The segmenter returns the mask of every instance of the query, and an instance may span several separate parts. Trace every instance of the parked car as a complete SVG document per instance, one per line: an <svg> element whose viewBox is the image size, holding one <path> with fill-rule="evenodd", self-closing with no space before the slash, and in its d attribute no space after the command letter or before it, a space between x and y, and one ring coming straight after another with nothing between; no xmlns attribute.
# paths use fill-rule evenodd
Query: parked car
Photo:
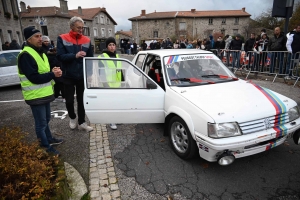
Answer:
<svg viewBox="0 0 300 200"><path fill-rule="evenodd" d="M5 51L0 51L0 87L4 87L14 85L16 85L20 84L19 75L18 77L17 60L18 54L22 51L20 50L7 50Z"/></svg>
<svg viewBox="0 0 300 200"><path fill-rule="evenodd" d="M253 155L273 148L281 144L289 137L293 137L296 144L299 144L300 126L299 110L295 101L289 98L253 83L238 78L222 63L220 59L211 52L192 49L172 49L168 50L140 51L131 62L125 59L99 58L84 58L85 87L84 96L84 103L87 116L92 123L165 123L165 134L169 136L171 145L175 153L183 159L190 159L198 152L203 159L213 162L217 161L222 165L229 165L237 158Z"/></svg>

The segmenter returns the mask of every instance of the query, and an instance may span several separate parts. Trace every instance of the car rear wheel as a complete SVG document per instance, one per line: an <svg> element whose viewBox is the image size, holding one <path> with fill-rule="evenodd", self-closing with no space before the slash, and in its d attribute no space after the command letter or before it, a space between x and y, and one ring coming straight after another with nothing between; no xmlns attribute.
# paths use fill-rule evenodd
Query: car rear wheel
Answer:
<svg viewBox="0 0 300 200"><path fill-rule="evenodd" d="M188 128L186 124L180 117L176 116L170 120L168 127L169 137L172 148L174 151L180 158L185 159L189 159L194 157L195 155L197 150L197 146L195 141L192 137Z"/></svg>

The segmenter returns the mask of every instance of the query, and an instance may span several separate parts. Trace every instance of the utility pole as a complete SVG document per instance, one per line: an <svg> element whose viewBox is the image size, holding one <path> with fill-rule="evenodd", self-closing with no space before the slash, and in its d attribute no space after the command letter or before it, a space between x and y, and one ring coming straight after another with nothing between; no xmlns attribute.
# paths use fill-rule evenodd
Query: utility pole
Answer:
<svg viewBox="0 0 300 200"><path fill-rule="evenodd" d="M293 12L294 0L287 0L286 5L286 18L285 23L285 27L284 31L286 35L288 31L289 20L292 15Z"/></svg>

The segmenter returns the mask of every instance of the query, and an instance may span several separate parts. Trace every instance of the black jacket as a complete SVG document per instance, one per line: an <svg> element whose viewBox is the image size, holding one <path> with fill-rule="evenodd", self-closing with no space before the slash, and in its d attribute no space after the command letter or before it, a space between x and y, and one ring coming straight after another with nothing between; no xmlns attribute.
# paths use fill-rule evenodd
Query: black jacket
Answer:
<svg viewBox="0 0 300 200"><path fill-rule="evenodd" d="M281 34L277 37L275 34L269 41L269 45L268 43L269 47L268 50L271 51L286 51L286 43L287 39L285 35L283 33L279 33Z"/></svg>
<svg viewBox="0 0 300 200"><path fill-rule="evenodd" d="M12 50L21 49L20 45L14 40L13 39L9 46L9 50Z"/></svg>
<svg viewBox="0 0 300 200"><path fill-rule="evenodd" d="M143 50L146 50L148 45L144 42L143 42L141 46Z"/></svg>
<svg viewBox="0 0 300 200"><path fill-rule="evenodd" d="M215 48L218 49L224 49L225 47L225 41L223 40L219 41L216 41L215 44Z"/></svg>
<svg viewBox="0 0 300 200"><path fill-rule="evenodd" d="M255 38L250 38L245 42L244 49L246 52L251 51L253 51L254 45L255 47L255 42L256 42Z"/></svg>
<svg viewBox="0 0 300 200"><path fill-rule="evenodd" d="M229 49L232 50L241 50L242 46L242 40L241 39L237 40L235 39L231 41Z"/></svg>

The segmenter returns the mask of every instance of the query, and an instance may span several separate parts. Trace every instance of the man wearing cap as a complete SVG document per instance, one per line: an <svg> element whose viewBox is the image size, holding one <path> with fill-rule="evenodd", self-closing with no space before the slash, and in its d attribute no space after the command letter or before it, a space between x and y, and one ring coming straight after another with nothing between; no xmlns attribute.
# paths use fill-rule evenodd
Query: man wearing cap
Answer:
<svg viewBox="0 0 300 200"><path fill-rule="evenodd" d="M57 39L57 57L61 64L62 69L63 73L63 81L65 92L66 107L70 118L69 127L74 130L77 126L78 121L78 129L83 130L89 132L94 129L86 124L85 119L85 112L83 100L84 88L83 63L83 57L93 57L93 52L90 39L83 35L84 21L79 17L74 16L69 20L70 29L69 33L59 35ZM74 109L74 99L75 91L76 89L77 110L78 120Z"/></svg>
<svg viewBox="0 0 300 200"><path fill-rule="evenodd" d="M105 68L106 78L105 76L107 83L108 81L108 86L106 87L110 87L112 88L121 86L122 75L121 66L121 62L107 62L108 66ZM101 55L97 56L99 57L110 58L119 58L119 56L120 55L116 54L116 42L114 38L113 37L109 37L106 41L106 48ZM110 125L111 129L116 130L117 128L116 124L112 123ZM115 69L116 73L115 74L111 74L113 70L110 69ZM121 70L116 70L119 69Z"/></svg>
<svg viewBox="0 0 300 200"><path fill-rule="evenodd" d="M21 52L18 57L18 72L21 84L22 89L22 93L24 97L25 101L31 108L35 122L35 128L36 134L41 146L46 148L46 151L59 155L59 152L52 147L52 145L59 144L63 142L63 140L54 138L51 133L48 124L51 118L50 103L54 100L53 85L53 78L62 76L62 72L58 66L54 68L50 72L50 66L47 57L43 52L42 48L42 36L39 30L38 30L33 27L28 27L24 29L24 35L26 40L26 44Z"/></svg>

